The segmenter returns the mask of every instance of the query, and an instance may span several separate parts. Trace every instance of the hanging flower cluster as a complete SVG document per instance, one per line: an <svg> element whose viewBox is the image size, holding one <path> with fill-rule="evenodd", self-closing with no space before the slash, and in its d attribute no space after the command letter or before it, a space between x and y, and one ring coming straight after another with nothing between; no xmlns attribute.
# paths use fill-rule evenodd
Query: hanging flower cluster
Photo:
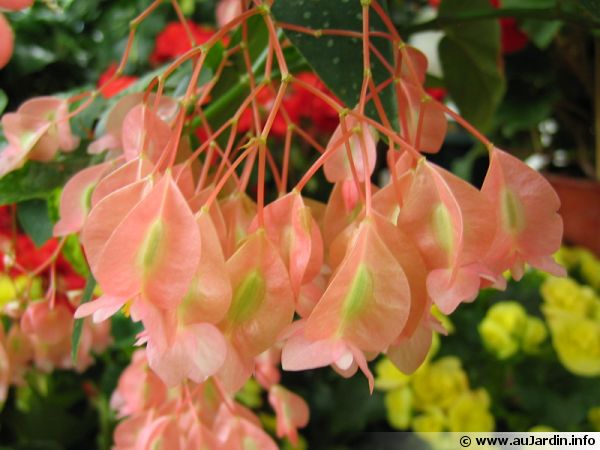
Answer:
<svg viewBox="0 0 600 450"><path fill-rule="evenodd" d="M230 397L254 374L260 376L266 352L281 353L282 369L294 371L330 366L346 378L362 370L372 390L374 381L367 362L384 353L402 372L411 373L424 361L439 323L429 313L433 304L448 315L463 302L473 301L482 287L504 287L502 273L508 269L519 279L526 263L559 275L564 271L550 257L560 246L562 230L558 198L544 178L516 158L495 147L455 113L427 95L423 87L427 62L419 51L404 44L379 3L362 1L363 32L329 31L362 38L364 75L359 103L345 106L312 80L291 73L277 29L291 26L275 23L265 3L245 9L200 45L192 45L141 93L123 96L112 108L87 150L105 155L104 161L80 171L64 186L55 236L78 234L91 271L103 295L79 306L74 316L101 322L123 308L144 327L137 344L146 345L123 376L114 403L126 420L117 431L117 447L132 448L139 444L169 443L169 448L198 448L198 441L210 448L270 447L255 418ZM68 104L81 100L33 99L2 120L10 145L0 155L1 174L18 167L28 159L49 161L58 150L71 151L76 145L68 121L94 101L96 91L69 113ZM488 147L490 162L485 182L480 190L427 160L423 154L439 152L446 134L449 114ZM255 73L246 33L225 51L222 62L209 80L199 81L211 49L239 25L244 30L250 17L263 20L270 36L262 75ZM215 90L222 71L237 56L246 65L248 94L221 125L208 120L206 111L226 95ZM292 436L307 421L303 403L286 389L270 386L270 397L278 416L280 433ZM371 58L382 58L371 46L370 15L378 15L388 26L388 37L397 53L386 64L390 79L378 87L371 74ZM315 124L305 125L312 117L300 105L335 111L337 123L326 146L313 136ZM166 79L188 60L194 65L185 92L178 96L165 95ZM305 185L321 170L332 189L327 204L303 196ZM294 173L291 162L298 141L314 149L314 162L304 173ZM398 123L386 115L379 98L384 87L393 86L399 113ZM390 181L379 187L371 183L376 167L387 167ZM298 115L286 112L286 100L301 97ZM159 5L157 0L132 23L136 26ZM374 105L379 117L367 114L367 105ZM132 39L113 79L125 63ZM249 187L251 178L256 185L256 196Z"/></svg>
<svg viewBox="0 0 600 450"><path fill-rule="evenodd" d="M37 249L29 236L17 232L12 213L9 207L0 207L0 311L0 318L4 320L0 325L0 408L4 403L10 385L23 385L26 373L33 368L45 372L50 372L55 369L73 369L81 373L93 363L92 352L101 353L110 344L110 325L107 321L98 325L87 319L82 329L81 344L76 359L72 360L71 337L74 324L73 314L81 296L84 283L84 279L74 271L72 267L59 252L64 244L52 239Z"/></svg>
<svg viewBox="0 0 600 450"><path fill-rule="evenodd" d="M252 411L228 396L217 381L209 381L200 384L188 382L169 388L148 366L145 350L138 350L133 356L131 365L125 369L110 402L120 418L124 418L115 431L115 449L121 450L137 448L222 448L226 449L245 448L243 443L252 443L259 449L274 450L278 447L269 434L263 430L260 420ZM305 400L278 384L279 373L267 356L257 366L257 379L268 392L268 400L277 417L276 430L278 437L286 437L295 445L298 441L297 428L307 425L309 412ZM271 373L271 377L258 376L266 370Z"/></svg>

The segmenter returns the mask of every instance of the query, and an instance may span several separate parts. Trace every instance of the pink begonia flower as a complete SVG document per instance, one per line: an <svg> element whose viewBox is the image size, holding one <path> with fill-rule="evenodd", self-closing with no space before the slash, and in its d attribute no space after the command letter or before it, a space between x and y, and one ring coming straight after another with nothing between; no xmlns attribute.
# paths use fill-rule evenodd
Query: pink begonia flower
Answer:
<svg viewBox="0 0 600 450"><path fill-rule="evenodd" d="M308 423L309 419L309 409L307 403L303 398L280 385L274 385L269 390L268 401L276 412L277 424L276 432L279 438L287 436L293 445L297 445L298 441L298 434L297 429L305 427Z"/></svg>
<svg viewBox="0 0 600 450"><path fill-rule="evenodd" d="M259 229L248 237L239 249L226 263L233 289L233 295L231 305L224 319L220 322L219 327L228 341L227 360L218 375L229 391L234 391L240 388L253 371L254 358L274 345L280 333L292 322L294 310L294 297L287 270L277 248L268 238L264 229Z"/></svg>
<svg viewBox="0 0 600 450"><path fill-rule="evenodd" d="M53 159L58 150L69 152L75 150L79 144L79 138L73 135L68 120L68 104L66 100L53 97L39 97L27 101L20 106L16 112L5 114L2 118L2 125L9 145L0 153L0 177L11 171L19 168L28 160L47 162Z"/></svg>
<svg viewBox="0 0 600 450"><path fill-rule="evenodd" d="M53 234L56 236L65 236L69 234L79 232L83 226L91 207L91 194L97 184L112 165L113 163L111 161L89 167L79 172L67 182L61 194L60 207L60 219L55 225Z"/></svg>
<svg viewBox="0 0 600 450"><path fill-rule="evenodd" d="M321 235L317 225L313 220L310 209L305 206L303 199L299 192L294 191L278 199L265 207L264 212L265 229L269 238L279 249L283 260L288 270L295 297L298 297L302 285L309 282L319 274L323 261L323 247ZM256 219L250 227L249 231L253 232L259 226Z"/></svg>
<svg viewBox="0 0 600 450"><path fill-rule="evenodd" d="M13 32L8 21L4 15L0 13L0 69L7 65L11 58L13 52L14 42L14 37Z"/></svg>
<svg viewBox="0 0 600 450"><path fill-rule="evenodd" d="M168 390L166 386L148 366L145 349L139 349L133 355L130 365L124 370L119 379L116 389L112 395L110 403L112 408L118 412L118 418L140 413L147 409L158 408L166 402L168 395Z"/></svg>
<svg viewBox="0 0 600 450"><path fill-rule="evenodd" d="M81 372L93 362L89 351L94 347L102 352L110 340L108 336L110 328L108 323L100 325L94 325L89 321L84 324L77 361L73 363L71 356L71 337L74 321L71 307L66 300L62 300L53 305L48 301L37 301L29 304L22 317L20 324L22 332L29 337L33 350L33 360L38 368L45 371L50 371L55 368L66 369L73 368ZM98 341L99 345L95 345L94 341Z"/></svg>
<svg viewBox="0 0 600 450"><path fill-rule="evenodd" d="M125 128L125 119L134 107L141 106L144 97L142 93L135 93L123 96L111 109L108 115L104 128L104 134L91 142L88 148L88 152L92 154L97 154L107 150L114 151L123 150L125 146L123 140L125 136L128 138L132 137ZM169 122L174 118L178 109L178 104L174 99L164 96L160 98L158 106L148 117L153 117L149 120ZM156 94L150 94L147 99L147 105L155 105ZM130 117L130 120L139 120L145 117L140 117L138 113ZM139 128L139 121L137 125ZM129 147L133 153L134 151Z"/></svg>
<svg viewBox="0 0 600 450"><path fill-rule="evenodd" d="M490 249L485 259L487 265L498 272L511 268L512 276L517 280L522 277L525 263L558 276L565 276L565 269L554 261L551 255L559 249L561 243L563 227L562 219L557 212L560 206L560 200L548 181L540 174L515 157L494 147L490 152L490 164L481 192L492 204L496 205L496 233Z"/></svg>

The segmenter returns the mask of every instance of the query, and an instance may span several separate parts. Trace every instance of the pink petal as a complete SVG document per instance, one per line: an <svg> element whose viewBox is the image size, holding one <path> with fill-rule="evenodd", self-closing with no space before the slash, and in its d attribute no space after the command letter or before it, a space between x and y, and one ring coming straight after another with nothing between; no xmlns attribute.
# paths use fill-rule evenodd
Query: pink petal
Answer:
<svg viewBox="0 0 600 450"><path fill-rule="evenodd" d="M117 227L142 199L147 188L149 188L149 182L145 181L141 181L122 188L105 197L94 206L90 212L82 230L81 237L81 242L91 269L94 272L100 260L104 248Z"/></svg>
<svg viewBox="0 0 600 450"><path fill-rule="evenodd" d="M108 295L103 295L97 299L80 305L74 313L74 318L77 319L83 318L93 314L93 320L95 324L103 321L110 317L120 310L127 301L126 298L115 297Z"/></svg>
<svg viewBox="0 0 600 450"><path fill-rule="evenodd" d="M13 52L14 42L14 37L13 32L8 21L3 14L0 13L0 69L7 65L11 58Z"/></svg>
<svg viewBox="0 0 600 450"><path fill-rule="evenodd" d="M79 172L68 181L65 186L61 195L60 208L60 219L56 224L54 228L54 236L63 236L80 231L88 214L91 204L90 198L93 190L100 179L113 163L107 162L102 164L89 167Z"/></svg>
<svg viewBox="0 0 600 450"><path fill-rule="evenodd" d="M425 360L431 346L433 333L426 323L422 323L411 337L401 339L400 342L389 347L386 353L389 359L405 374L410 374L417 370Z"/></svg>
<svg viewBox="0 0 600 450"><path fill-rule="evenodd" d="M209 324L194 324L186 326L179 330L172 345L164 351L160 351L149 341L147 348L148 359L150 366L169 387L175 386L188 378L197 383L201 383L218 371L224 362L227 348L223 337L217 328Z"/></svg>
<svg viewBox="0 0 600 450"><path fill-rule="evenodd" d="M382 351L396 338L406 323L410 307L410 294L409 285L402 268L381 239L371 221L365 220L361 224L346 257L334 275L327 289L307 320L306 335L311 340L328 339L337 336L365 351Z"/></svg>
<svg viewBox="0 0 600 450"><path fill-rule="evenodd" d="M139 202L114 231L106 245L95 269L94 275L105 292L117 296L130 297L140 293L149 301L166 309L172 308L179 304L186 292L198 266L200 255L200 236L196 222L185 200L171 178L170 174L166 174L146 197Z"/></svg>
<svg viewBox="0 0 600 450"><path fill-rule="evenodd" d="M287 271L276 248L267 238L264 230L259 230L250 236L241 247L226 263L234 290L233 299L227 315L220 327L233 344L242 354L252 357L262 353L274 344L279 333L292 321L294 309L294 299Z"/></svg>

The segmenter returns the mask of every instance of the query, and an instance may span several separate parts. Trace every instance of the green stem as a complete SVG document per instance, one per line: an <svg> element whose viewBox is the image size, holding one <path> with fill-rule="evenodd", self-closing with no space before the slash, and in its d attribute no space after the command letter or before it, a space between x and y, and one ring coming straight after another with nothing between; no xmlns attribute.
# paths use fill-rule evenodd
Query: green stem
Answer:
<svg viewBox="0 0 600 450"><path fill-rule="evenodd" d="M410 34L421 31L432 30L437 30L449 26L461 24L467 22L495 19L510 17L518 19L531 19L551 21L562 21L590 29L595 29L600 28L600 22L582 15L568 12L557 7L555 8L505 8L482 10L466 11L449 15L440 15L435 18L425 22L401 27L401 32Z"/></svg>

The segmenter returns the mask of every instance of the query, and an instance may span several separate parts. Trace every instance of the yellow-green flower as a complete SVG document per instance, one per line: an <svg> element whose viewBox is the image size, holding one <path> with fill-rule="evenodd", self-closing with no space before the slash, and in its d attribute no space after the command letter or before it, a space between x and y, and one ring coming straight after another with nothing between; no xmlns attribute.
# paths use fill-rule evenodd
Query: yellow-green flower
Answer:
<svg viewBox="0 0 600 450"><path fill-rule="evenodd" d="M447 419L442 409L435 407L429 408L423 413L413 419L412 426L413 430L419 433L438 432L446 431Z"/></svg>
<svg viewBox="0 0 600 450"><path fill-rule="evenodd" d="M519 333L523 328L527 319L527 314L523 306L519 303L515 301L506 301L497 303L492 306L487 313L486 316L493 320L500 325L510 333L515 334Z"/></svg>
<svg viewBox="0 0 600 450"><path fill-rule="evenodd" d="M554 254L554 258L558 264L564 266L567 270L571 270L578 265L580 257L577 249L563 246Z"/></svg>
<svg viewBox="0 0 600 450"><path fill-rule="evenodd" d="M7 305L9 303L16 300L24 294L29 287L28 298L35 299L42 297L43 293L42 286L42 282L40 278L35 278L31 279L25 275L21 275L15 278L12 278L6 275L0 275L0 309Z"/></svg>
<svg viewBox="0 0 600 450"><path fill-rule="evenodd" d="M493 417L489 411L490 403L489 395L485 389L479 389L463 393L452 406L449 411L448 416L449 430L452 432L466 431L475 432L486 432L493 431L495 427L495 422Z"/></svg>
<svg viewBox="0 0 600 450"><path fill-rule="evenodd" d="M593 253L585 249L578 249L580 260L580 266L581 274L587 283L594 288L600 290L600 261L595 257Z"/></svg>
<svg viewBox="0 0 600 450"><path fill-rule="evenodd" d="M540 346L546 339L548 335L547 329L543 321L537 317L529 316L526 323L522 338L522 347L524 352L528 354L533 354L538 352Z"/></svg>
<svg viewBox="0 0 600 450"><path fill-rule="evenodd" d="M522 305L514 301L507 301L494 304L488 311L485 317L479 325L478 328L480 335L485 346L488 350L495 354L498 359L506 359L512 356L518 352L523 334L529 319L525 310Z"/></svg>
<svg viewBox="0 0 600 450"><path fill-rule="evenodd" d="M408 429L412 418L413 400L413 396L412 391L409 386L404 386L387 393L386 394L384 399L387 413L388 423L394 428L402 430Z"/></svg>
<svg viewBox="0 0 600 450"><path fill-rule="evenodd" d="M453 324L448 316L443 314L436 305L433 305L431 309L431 314L440 322L442 326L449 334L451 334L456 330Z"/></svg>
<svg viewBox="0 0 600 450"><path fill-rule="evenodd" d="M593 316L599 301L593 290L581 286L574 280L570 278L564 278L548 277L542 285L540 290L547 307L558 310L563 313L568 313L582 317Z"/></svg>
<svg viewBox="0 0 600 450"><path fill-rule="evenodd" d="M375 378L375 387L381 390L390 390L399 388L408 384L411 378L411 377L403 373L387 358L383 358L376 364L375 371L376 375Z"/></svg>
<svg viewBox="0 0 600 450"><path fill-rule="evenodd" d="M540 424L530 428L529 432L554 432L558 430L546 425Z"/></svg>
<svg viewBox="0 0 600 450"><path fill-rule="evenodd" d="M594 431L600 431L600 406L596 407L594 407L589 409L587 416L588 420L590 423Z"/></svg>
<svg viewBox="0 0 600 450"><path fill-rule="evenodd" d="M0 308L4 306L12 300L16 299L17 295L17 291L16 286L13 280L9 276L5 275L0 275Z"/></svg>
<svg viewBox="0 0 600 450"><path fill-rule="evenodd" d="M549 320L553 344L557 352L560 361L568 370L577 375L586 376L595 376L600 375L600 324L596 321L585 318L580 318L567 316L553 315Z"/></svg>
<svg viewBox="0 0 600 450"><path fill-rule="evenodd" d="M413 379L412 383L414 394L414 403L416 408L422 411L434 406L444 408L448 408L464 392L468 390L468 381L466 373L463 371L460 360L455 357L449 356L440 359L423 367L413 375Z"/></svg>
<svg viewBox="0 0 600 450"><path fill-rule="evenodd" d="M484 346L499 359L507 359L517 353L519 348L519 343L506 329L496 322L486 317L478 326L478 330L483 342Z"/></svg>

